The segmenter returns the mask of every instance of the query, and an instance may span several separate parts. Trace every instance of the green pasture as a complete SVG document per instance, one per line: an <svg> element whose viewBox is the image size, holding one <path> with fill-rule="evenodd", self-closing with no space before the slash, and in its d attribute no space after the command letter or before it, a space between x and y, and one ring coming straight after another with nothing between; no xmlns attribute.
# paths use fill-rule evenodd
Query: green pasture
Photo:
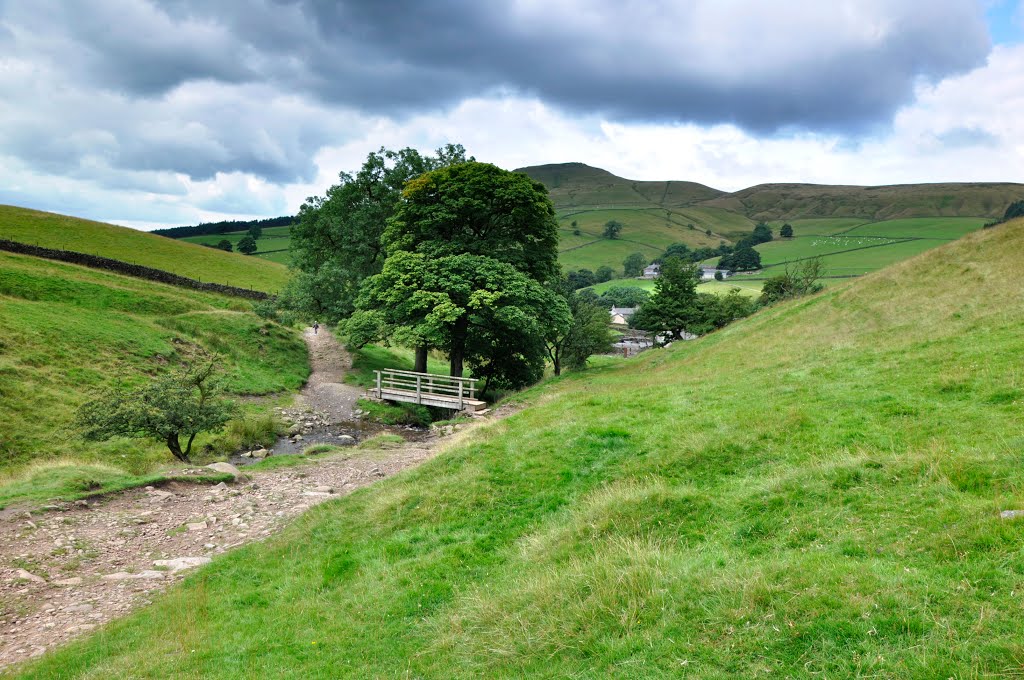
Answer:
<svg viewBox="0 0 1024 680"><path fill-rule="evenodd" d="M270 395L298 388L309 374L305 348L296 332L258 318L247 301L175 287L43 259L0 253L0 423L0 474L17 477L22 469L71 459L82 464L111 466L127 474L145 474L172 460L165 446L140 440L118 439L103 443L84 442L72 424L76 409L92 394L121 380L133 383L161 371L199 349L221 356L226 390L233 395Z"/></svg>
<svg viewBox="0 0 1024 680"><path fill-rule="evenodd" d="M284 226L282 227L271 227L263 229L261 238L256 241L259 250L251 256L285 265L290 264L291 259L289 251L290 245L290 227ZM221 234L187 237L178 240L199 244L215 245L225 239L231 242L236 251L238 243L249 234L244 231Z"/></svg>
<svg viewBox="0 0 1024 680"><path fill-rule="evenodd" d="M947 218L912 218L862 224L848 232L850 236L879 236L893 238L918 238L948 240L954 240L983 227L989 220L984 218L964 217L951 217Z"/></svg>
<svg viewBox="0 0 1024 680"><path fill-rule="evenodd" d="M744 295L755 297L760 295L763 282L759 281L741 280L743 279L734 277L724 281L709 281L700 283L697 288L698 292L703 292L717 294L727 294L734 288L739 288ZM629 278L631 279L615 279L597 284L588 288L599 295L611 288L616 286L638 288L654 292L655 280Z"/></svg>
<svg viewBox="0 0 1024 680"><path fill-rule="evenodd" d="M215 250L123 227L50 213L9 206L0 206L0 238L56 249L64 249L106 257L164 270L186 277L245 288L274 292L283 287L288 277L287 269L278 263L250 259L243 255Z"/></svg>
<svg viewBox="0 0 1024 680"><path fill-rule="evenodd" d="M216 558L133 614L9 672L21 678L181 677L661 678L796 677L975 678L1013 675L1024 657L1024 520L999 518L1001 510L1024 509L1024 380L1024 294L1018 264L1024 256L1024 222L978 233L819 295L771 307L707 337L550 380L522 394L520 412L472 431L420 467L311 509L279 535Z"/></svg>

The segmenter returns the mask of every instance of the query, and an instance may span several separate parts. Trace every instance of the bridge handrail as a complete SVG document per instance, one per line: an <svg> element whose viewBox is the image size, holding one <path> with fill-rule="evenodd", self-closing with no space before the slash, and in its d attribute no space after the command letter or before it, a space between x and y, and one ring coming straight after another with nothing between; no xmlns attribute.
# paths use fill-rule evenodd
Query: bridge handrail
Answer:
<svg viewBox="0 0 1024 680"><path fill-rule="evenodd" d="M475 396L477 379L401 370L397 369L383 369L374 371L376 379L375 389L377 398L383 398L383 391L385 387L395 390L401 390L416 393L417 403L422 403L423 395L445 397L449 396L458 398L459 408L464 408L466 399L475 400Z"/></svg>
<svg viewBox="0 0 1024 680"><path fill-rule="evenodd" d="M429 377L453 381L468 382L477 382L479 379L467 377L453 376L441 374L436 374L395 369L382 369L374 372L400 374L405 375Z"/></svg>

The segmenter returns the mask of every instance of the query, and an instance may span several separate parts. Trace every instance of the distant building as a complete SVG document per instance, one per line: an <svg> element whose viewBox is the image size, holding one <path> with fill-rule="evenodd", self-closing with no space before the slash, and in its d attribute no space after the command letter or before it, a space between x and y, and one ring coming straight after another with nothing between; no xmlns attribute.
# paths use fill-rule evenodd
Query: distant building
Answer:
<svg viewBox="0 0 1024 680"><path fill-rule="evenodd" d="M612 307L610 311L610 324L621 325L628 325L630 318L636 313L636 308L622 308Z"/></svg>
<svg viewBox="0 0 1024 680"><path fill-rule="evenodd" d="M720 273L723 280L731 276L732 272L729 270L723 269L719 269L713 266L705 266L701 266L701 280L703 281L716 280L716 274Z"/></svg>
<svg viewBox="0 0 1024 680"><path fill-rule="evenodd" d="M660 264L656 263L652 263L643 269L643 275L639 278L648 279L654 279L658 277L660 273Z"/></svg>

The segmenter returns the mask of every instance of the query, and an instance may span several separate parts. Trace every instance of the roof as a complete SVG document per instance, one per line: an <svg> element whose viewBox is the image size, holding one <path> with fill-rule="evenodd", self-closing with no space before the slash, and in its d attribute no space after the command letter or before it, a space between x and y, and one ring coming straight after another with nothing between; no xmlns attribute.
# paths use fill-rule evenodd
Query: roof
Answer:
<svg viewBox="0 0 1024 680"><path fill-rule="evenodd" d="M619 314L624 316L628 316L632 315L636 312L636 308L618 308L613 306L610 311L611 315Z"/></svg>

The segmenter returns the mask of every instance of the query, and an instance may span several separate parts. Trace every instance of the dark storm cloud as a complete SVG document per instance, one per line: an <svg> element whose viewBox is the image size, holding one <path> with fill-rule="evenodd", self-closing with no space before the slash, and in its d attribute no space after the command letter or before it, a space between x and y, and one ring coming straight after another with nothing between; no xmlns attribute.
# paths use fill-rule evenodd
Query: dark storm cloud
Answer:
<svg viewBox="0 0 1024 680"><path fill-rule="evenodd" d="M990 48L980 8L969 0L933 0L924 12L913 0L861 0L855 3L806 3L699 0L688 3L628 0L496 3L465 1L189 0L125 0L0 2L0 41L21 67L0 72L0 139L0 151L53 173L68 172L97 157L114 169L183 173L197 180L239 170L279 183L311 178L317 149L343 140L348 115L400 116L450 107L466 97L509 93L536 97L573 113L595 113L621 121L731 122L761 134L790 129L854 132L889 118L898 106L910 100L920 79L935 79L979 65Z"/></svg>

